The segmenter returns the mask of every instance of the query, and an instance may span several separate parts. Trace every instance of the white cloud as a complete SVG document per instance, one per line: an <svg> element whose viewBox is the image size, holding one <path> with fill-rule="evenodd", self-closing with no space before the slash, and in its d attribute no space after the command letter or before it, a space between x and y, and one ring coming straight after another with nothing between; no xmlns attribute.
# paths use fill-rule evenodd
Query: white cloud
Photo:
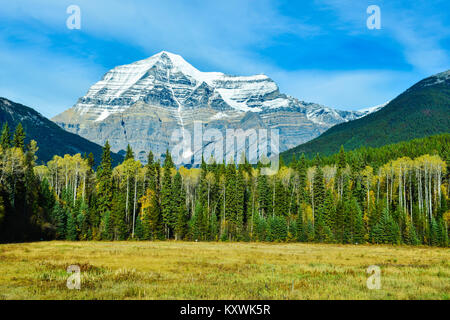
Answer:
<svg viewBox="0 0 450 320"><path fill-rule="evenodd" d="M319 26L305 24L279 13L276 2L269 0L247 1L234 0L226 1L135 1L135 7L127 2L99 0L94 1L77 0L76 4L80 6L82 20L81 31L93 37L126 43L141 48L150 55L162 50L168 50L182 55L195 66L203 65L206 71L219 71L238 74L266 73L280 85L281 91L302 99L344 109L358 109L378 104L393 98L408 86L424 77L449 67L448 52L440 47L440 42L450 31L443 24L441 17L431 16L425 17L413 9L404 11L389 2L379 1L382 12L382 31L390 34L401 44L405 56L413 70L409 72L382 70L327 71L323 70L283 70L266 61L254 52L272 44L273 38L283 34L294 34L300 37L308 37L322 32ZM104 66L95 65L91 62L52 52L49 45L51 35L35 34L32 40L41 44L40 48L32 47L20 50L1 42L0 61L0 94L28 104L51 116L69 107L106 71ZM0 18L12 18L22 21L36 21L49 27L56 32L64 32L67 17L66 8L74 1L62 1L43 0L36 2L17 0L3 3ZM340 19L328 22L334 28L347 31L349 35L365 33L366 2L323 0L315 2L319 9L333 11Z"/></svg>

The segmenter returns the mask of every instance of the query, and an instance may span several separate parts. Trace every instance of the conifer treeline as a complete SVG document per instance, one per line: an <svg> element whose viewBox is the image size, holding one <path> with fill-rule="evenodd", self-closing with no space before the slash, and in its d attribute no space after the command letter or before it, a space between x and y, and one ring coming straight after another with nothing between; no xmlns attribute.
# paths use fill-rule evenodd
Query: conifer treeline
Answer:
<svg viewBox="0 0 450 320"><path fill-rule="evenodd" d="M313 161L302 158L290 162L289 166L282 165L278 173L272 176L260 175L261 164L255 167L247 163L237 165L202 161L201 167L189 169L183 167L176 169L168 151L162 164L155 160L150 151L145 167L136 161L130 146L122 164L112 168L109 143L105 145L100 165L94 170L93 156L56 156L44 166L35 166L36 143L32 141L28 147L23 146L24 131L18 127L11 142L8 128L4 127L1 139L0 158L0 240L5 241L18 241L40 239L97 240L163 240L168 239L206 241L295 241L301 242L423 244L448 247L449 223L448 163L441 159L447 157L434 148L425 154L412 159L404 157L388 161L382 165L378 162L371 163L343 150L330 161L317 156ZM448 150L448 139L437 138L446 145L439 145L439 150Z"/></svg>

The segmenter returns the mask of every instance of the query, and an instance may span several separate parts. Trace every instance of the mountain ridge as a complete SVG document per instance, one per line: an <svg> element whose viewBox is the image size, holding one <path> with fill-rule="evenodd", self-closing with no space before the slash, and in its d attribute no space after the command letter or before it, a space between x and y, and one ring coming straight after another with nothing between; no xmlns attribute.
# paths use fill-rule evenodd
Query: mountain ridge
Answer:
<svg viewBox="0 0 450 320"><path fill-rule="evenodd" d="M179 128L192 128L193 121L200 121L210 127L214 124L220 131L229 128L240 128L247 112L257 113L267 130L276 127L280 129L280 150L286 150L315 137L333 125L365 116L370 112L336 110L314 103L308 103L281 93L276 83L266 75L242 76L232 76L219 72L201 72L187 62L181 56L163 51L149 58L126 65L118 66L109 71L82 96L73 107L51 119L65 129L100 144L109 139L113 151L118 152L125 149L128 143L136 150L139 160L145 161L145 153L152 150L157 157L163 154L167 148L171 148L170 133ZM149 121L145 122L146 113L141 113L145 108ZM132 111L138 112L139 116L133 117ZM165 132L155 133L156 128ZM151 137L152 132L157 137Z"/></svg>
<svg viewBox="0 0 450 320"><path fill-rule="evenodd" d="M379 147L387 144L419 138L437 134L450 132L450 70L448 70L423 79L406 90L379 110L370 114L365 117L348 122L339 124L329 129L318 137L283 153L285 159L291 158L294 154L298 156L303 153L310 157L317 153L328 155L339 151L341 144L348 151L362 146Z"/></svg>
<svg viewBox="0 0 450 320"><path fill-rule="evenodd" d="M14 102L4 97L0 97L0 124L3 125L6 121L12 132L19 122L24 128L26 135L26 144L31 140L37 141L39 150L37 152L38 162L46 162L52 159L54 155L64 156L66 154L84 153L88 154L92 151L97 165L100 161L103 148L99 145L86 139L64 130L54 123L32 108L19 103ZM123 158L113 152L112 157L114 163L120 162Z"/></svg>

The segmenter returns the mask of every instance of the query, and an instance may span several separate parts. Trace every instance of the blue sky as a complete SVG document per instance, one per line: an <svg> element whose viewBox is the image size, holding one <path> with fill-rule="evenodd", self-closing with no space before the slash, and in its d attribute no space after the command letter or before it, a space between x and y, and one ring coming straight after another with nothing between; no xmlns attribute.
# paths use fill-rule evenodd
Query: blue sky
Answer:
<svg viewBox="0 0 450 320"><path fill-rule="evenodd" d="M35 108L46 116L51 117L67 109L110 69L117 65L127 64L165 50L182 55L190 63L202 71L219 71L237 75L266 74L277 82L281 91L305 101L320 103L334 108L353 110L380 104L393 98L419 80L435 73L450 69L450 4L449 0L411 1L368 1L358 0L274 1L268 0L110 1L102 0L91 1L71 0L9 1L1 0L0 19L0 95ZM81 8L81 30L70 30L66 27L67 7L73 3ZM369 5L378 5L381 10L381 30L370 30L365 26L368 15L365 11Z"/></svg>

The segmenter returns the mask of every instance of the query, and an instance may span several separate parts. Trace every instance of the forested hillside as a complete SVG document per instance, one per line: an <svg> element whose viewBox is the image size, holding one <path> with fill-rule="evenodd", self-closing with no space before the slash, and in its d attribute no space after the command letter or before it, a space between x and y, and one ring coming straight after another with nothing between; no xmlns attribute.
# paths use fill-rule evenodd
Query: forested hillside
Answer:
<svg viewBox="0 0 450 320"><path fill-rule="evenodd" d="M101 156L102 150L101 146L83 138L75 134L70 133L62 129L57 125L43 116L33 109L0 97L0 125L4 131L7 124L8 130L13 131L20 124L22 128L26 133L26 144L33 140L37 141L39 145L37 152L40 161L46 162L52 159L53 155L60 155L69 154L74 155L78 153L83 154L87 154L92 153L97 163ZM123 160L121 156L113 153L112 157L115 164Z"/></svg>
<svg viewBox="0 0 450 320"><path fill-rule="evenodd" d="M304 152L309 159L319 153L323 156L338 152L341 145L347 150L355 149L363 146L368 147L379 147L384 145L428 136L441 133L448 133L450 129L450 70L425 79L416 84L393 100L382 109L363 118L336 125L325 132L319 137L283 153L284 158L289 159L294 155L299 156Z"/></svg>
<svg viewBox="0 0 450 320"><path fill-rule="evenodd" d="M376 148L370 147L363 147L346 152L347 161L351 166L360 165L370 165L377 168L390 161L402 157L415 158L427 154L437 154L450 165L450 134L448 133L391 144ZM320 159L322 165L331 165L338 161L339 153L336 153L331 155L322 157ZM314 157L310 159L306 158L307 166L313 166L315 161ZM289 163L292 161L297 161L294 154L292 159L283 158L284 162Z"/></svg>
<svg viewBox="0 0 450 320"><path fill-rule="evenodd" d="M105 145L100 166L94 172L92 159L84 158L80 155L55 157L45 165L36 166L36 142L24 146L24 135L16 133L12 142L3 138L0 150L0 241L17 241L47 239L90 240L142 240L167 239L209 241L297 241L301 242L423 244L448 247L448 231L449 218L448 165L436 150L448 150L448 136L433 137L426 146L430 147L426 154L411 158L399 154L392 160L392 149L371 150L378 155L372 164L369 157L363 161L352 153L341 152L332 158L321 159L317 157L312 163L303 157L283 167L273 176L260 175L260 166L205 163L199 168L188 169L181 167L177 171L168 152L163 164L155 162L150 152L145 166L134 160L133 151L129 147L124 162L114 168L111 163L110 146ZM380 166L380 159L389 159Z"/></svg>

